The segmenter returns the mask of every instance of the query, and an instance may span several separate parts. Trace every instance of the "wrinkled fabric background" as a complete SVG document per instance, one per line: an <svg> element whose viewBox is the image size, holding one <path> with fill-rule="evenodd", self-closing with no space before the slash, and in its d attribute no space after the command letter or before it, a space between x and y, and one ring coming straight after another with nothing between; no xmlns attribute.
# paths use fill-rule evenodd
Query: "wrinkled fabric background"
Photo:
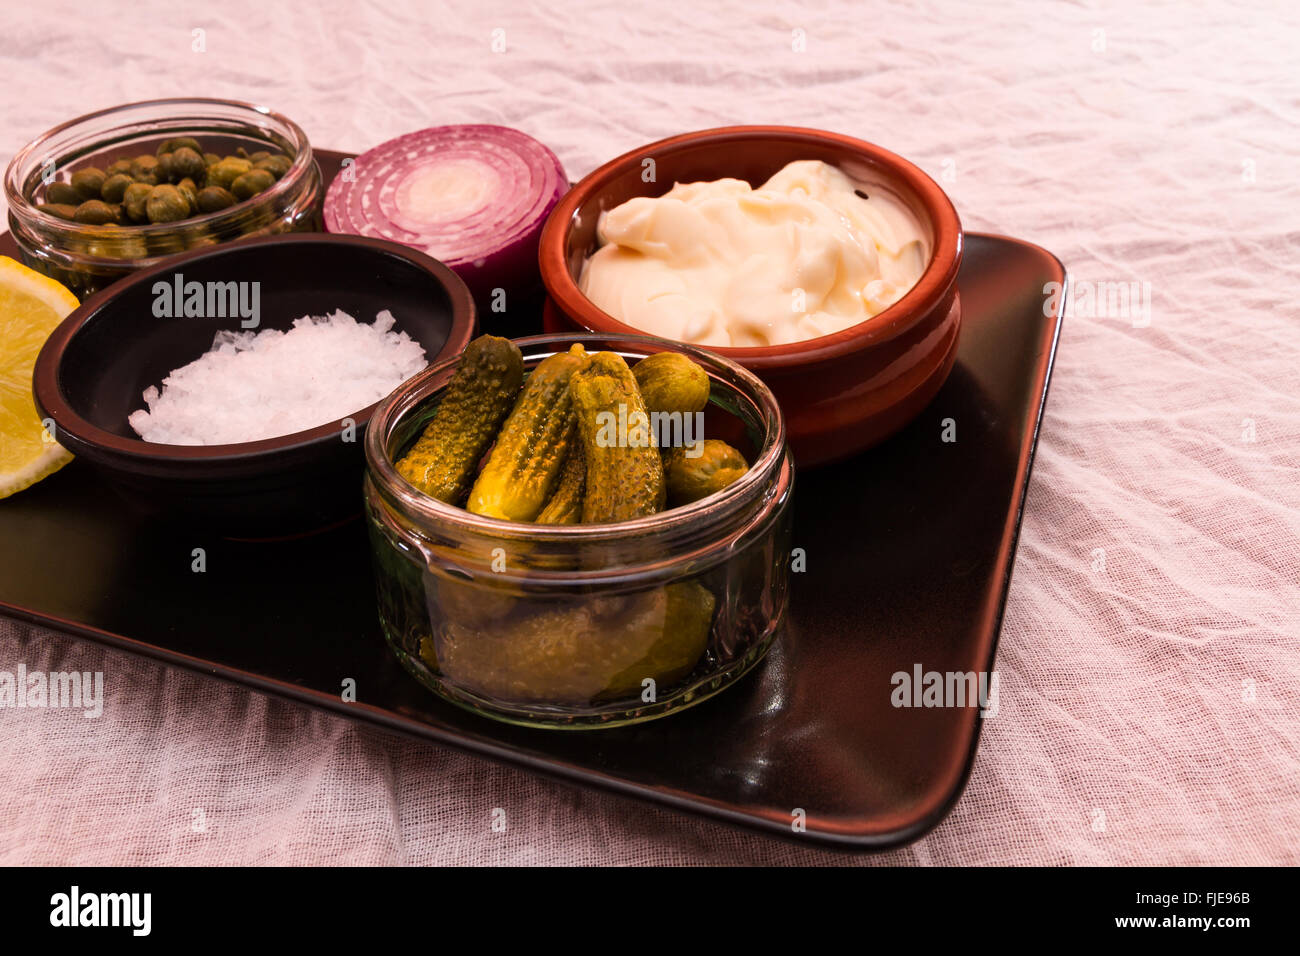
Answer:
<svg viewBox="0 0 1300 956"><path fill-rule="evenodd" d="M204 95L264 101L300 122L318 146L355 151L428 124L484 121L517 126L552 146L575 179L614 155L665 135L719 124L776 122L830 128L882 143L919 163L949 191L967 228L1029 238L1061 256L1075 281L1149 283L1150 323L1086 312L1067 318L1031 486L999 654L1001 713L987 723L969 787L947 820L918 844L876 857L829 855L547 780L11 623L0 623L0 669L104 670L108 700L98 721L71 711L0 710L0 863L1071 863L1300 863L1300 99L1300 15L1291 3L835 3L575 3L241 2L198 13L173 3L4 2L0 8L0 160L58 121L121 102L172 95ZM506 832L490 829L494 807L507 810ZM206 52L192 51L193 29L205 29Z"/></svg>

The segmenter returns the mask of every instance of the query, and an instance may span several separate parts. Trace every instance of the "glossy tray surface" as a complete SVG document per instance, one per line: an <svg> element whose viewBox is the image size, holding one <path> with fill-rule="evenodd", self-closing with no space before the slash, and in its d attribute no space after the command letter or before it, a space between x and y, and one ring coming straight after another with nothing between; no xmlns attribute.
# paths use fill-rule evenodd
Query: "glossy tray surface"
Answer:
<svg viewBox="0 0 1300 956"><path fill-rule="evenodd" d="M145 523L123 508L80 461L0 504L0 613L442 744L789 837L851 849L881 849L914 839L939 822L960 794L973 763L980 721L977 708L901 708L891 704L894 673L991 671L1032 457L1060 326L1060 312L1045 314L1045 284L1066 281L1060 261L1039 247L1001 237L967 234L959 283L964 313L957 367L933 403L903 433L848 462L797 475L793 543L806 555L806 571L792 575L791 619L765 662L735 687L678 715L628 728L586 732L526 730L480 718L434 698L393 660L377 626L367 539L360 519L311 539L259 544L206 539ZM356 680L358 702L344 702L339 694L345 678ZM192 572L192 550L205 548L207 572ZM806 833L792 831L796 809L806 815ZM342 156L323 153L328 177ZM0 236L0 254L15 254L8 235Z"/></svg>

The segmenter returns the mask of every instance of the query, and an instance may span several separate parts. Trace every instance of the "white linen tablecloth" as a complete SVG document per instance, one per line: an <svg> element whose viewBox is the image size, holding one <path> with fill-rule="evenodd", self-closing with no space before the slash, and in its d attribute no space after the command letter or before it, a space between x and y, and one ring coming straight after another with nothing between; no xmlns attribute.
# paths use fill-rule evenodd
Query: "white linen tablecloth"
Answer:
<svg viewBox="0 0 1300 956"><path fill-rule="evenodd" d="M967 228L1024 237L1058 253L1079 283L1136 282L1150 293L1149 322L1080 308L1066 320L1031 487L999 653L1000 713L987 723L969 787L947 821L912 847L870 858L827 854L543 779L457 752L388 736L340 719L27 627L0 622L0 669L104 671L106 700L99 720L57 710L0 710L0 863L1226 863L1300 863L1300 69L1300 15L1292 3L777 3L575 3L251 2L232 0L197 12L174 2L0 4L0 159L54 124L96 108L167 95L203 95L263 101L298 121L318 146L358 151L402 132L440 123L489 122L517 126L553 147L574 179L620 152L679 131L737 123L784 123L833 129L878 142L918 162L948 190ZM492 830L493 808L506 810L505 832Z"/></svg>

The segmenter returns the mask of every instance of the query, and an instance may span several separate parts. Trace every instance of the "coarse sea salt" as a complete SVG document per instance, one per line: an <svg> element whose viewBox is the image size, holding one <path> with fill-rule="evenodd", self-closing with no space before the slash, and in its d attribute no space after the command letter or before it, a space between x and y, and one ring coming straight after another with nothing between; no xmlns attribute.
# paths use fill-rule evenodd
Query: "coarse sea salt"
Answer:
<svg viewBox="0 0 1300 956"><path fill-rule="evenodd" d="M403 331L393 331L394 317L386 309L377 315L373 324L360 323L340 310L328 316L298 318L289 331L269 329L258 332L219 331L208 353L167 375L161 389L151 386L142 393L147 408L133 412L128 419L132 428L147 442L180 445L197 445L247 442L290 434L345 418L382 398L428 364L423 348Z"/></svg>

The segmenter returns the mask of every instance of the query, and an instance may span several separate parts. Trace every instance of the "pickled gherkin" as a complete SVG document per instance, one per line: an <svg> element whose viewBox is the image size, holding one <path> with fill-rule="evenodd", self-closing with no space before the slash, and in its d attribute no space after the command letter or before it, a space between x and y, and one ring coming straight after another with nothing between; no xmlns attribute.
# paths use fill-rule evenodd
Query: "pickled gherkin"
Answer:
<svg viewBox="0 0 1300 956"><path fill-rule="evenodd" d="M589 360L582 345L575 345L570 351L553 355L542 361L531 373L498 436L494 447L470 492L467 509L473 513L516 522L532 522L542 510L560 478L570 445L576 440L569 381Z"/></svg>
<svg viewBox="0 0 1300 956"><path fill-rule="evenodd" d="M648 414L635 379L623 358L611 351L594 354L589 365L573 375L571 390L578 432L583 441L586 464L586 485L583 504L582 523L621 522L661 511L666 501L662 462L655 444Z"/></svg>
<svg viewBox="0 0 1300 956"><path fill-rule="evenodd" d="M375 547L406 567L380 586L380 618L399 659L426 687L463 707L524 726L613 727L653 718L712 695L763 657L784 609L788 540L788 493L757 502L762 514L775 517L760 538L730 540L725 550L716 546L715 528L734 518L731 509L698 508L699 514L653 520L666 507L677 507L726 488L750 470L743 453L716 438L661 450L650 413L699 416L711 400L710 422L731 411L745 430L729 426L725 434L757 443L752 423L729 405L729 379L709 377L708 362L660 352L634 366L614 350L587 354L582 347L530 355L528 375L513 343L485 335L471 343L455 374L444 373L424 386L447 384L426 400L406 407L388 439L402 443L395 457L397 473L426 494L470 511L458 519L445 508L419 507L386 467L372 472L367 499L380 528ZM730 493L740 515L755 513L747 495Z"/></svg>
<svg viewBox="0 0 1300 956"><path fill-rule="evenodd" d="M550 498L535 520L537 524L552 525L567 525L580 523L582 516L586 471L586 465L582 442L575 433L575 440L571 441L559 480Z"/></svg>
<svg viewBox="0 0 1300 956"><path fill-rule="evenodd" d="M702 411L708 403L710 392L710 380L705 370L681 352L660 352L642 359L632 369L647 410L651 412L689 414Z"/></svg>
<svg viewBox="0 0 1300 956"><path fill-rule="evenodd" d="M660 635L648 649L645 657L622 672L613 676L601 696L615 698L640 694L646 679L653 679L658 688L665 689L688 675L694 668L706 649L716 604L715 596L696 581L682 581L667 586L662 590L666 606L663 626Z"/></svg>
<svg viewBox="0 0 1300 956"><path fill-rule="evenodd" d="M519 349L507 339L484 334L469 344L431 421L411 449L396 464L398 473L423 493L447 503L458 503L469 490L474 478L474 470L494 439L500 426L513 407L523 379L523 362Z"/></svg>
<svg viewBox="0 0 1300 956"><path fill-rule="evenodd" d="M691 673L706 649L716 604L713 594L695 581L684 581L620 598L582 598L570 604L521 614L484 629L448 617L432 653L442 674L480 695L504 700L578 704L637 695L648 678L664 689Z"/></svg>
<svg viewBox="0 0 1300 956"><path fill-rule="evenodd" d="M701 446L686 446L670 449L663 456L669 502L674 508L689 504L722 490L743 476L748 471L748 463L739 451L721 440L705 439Z"/></svg>

